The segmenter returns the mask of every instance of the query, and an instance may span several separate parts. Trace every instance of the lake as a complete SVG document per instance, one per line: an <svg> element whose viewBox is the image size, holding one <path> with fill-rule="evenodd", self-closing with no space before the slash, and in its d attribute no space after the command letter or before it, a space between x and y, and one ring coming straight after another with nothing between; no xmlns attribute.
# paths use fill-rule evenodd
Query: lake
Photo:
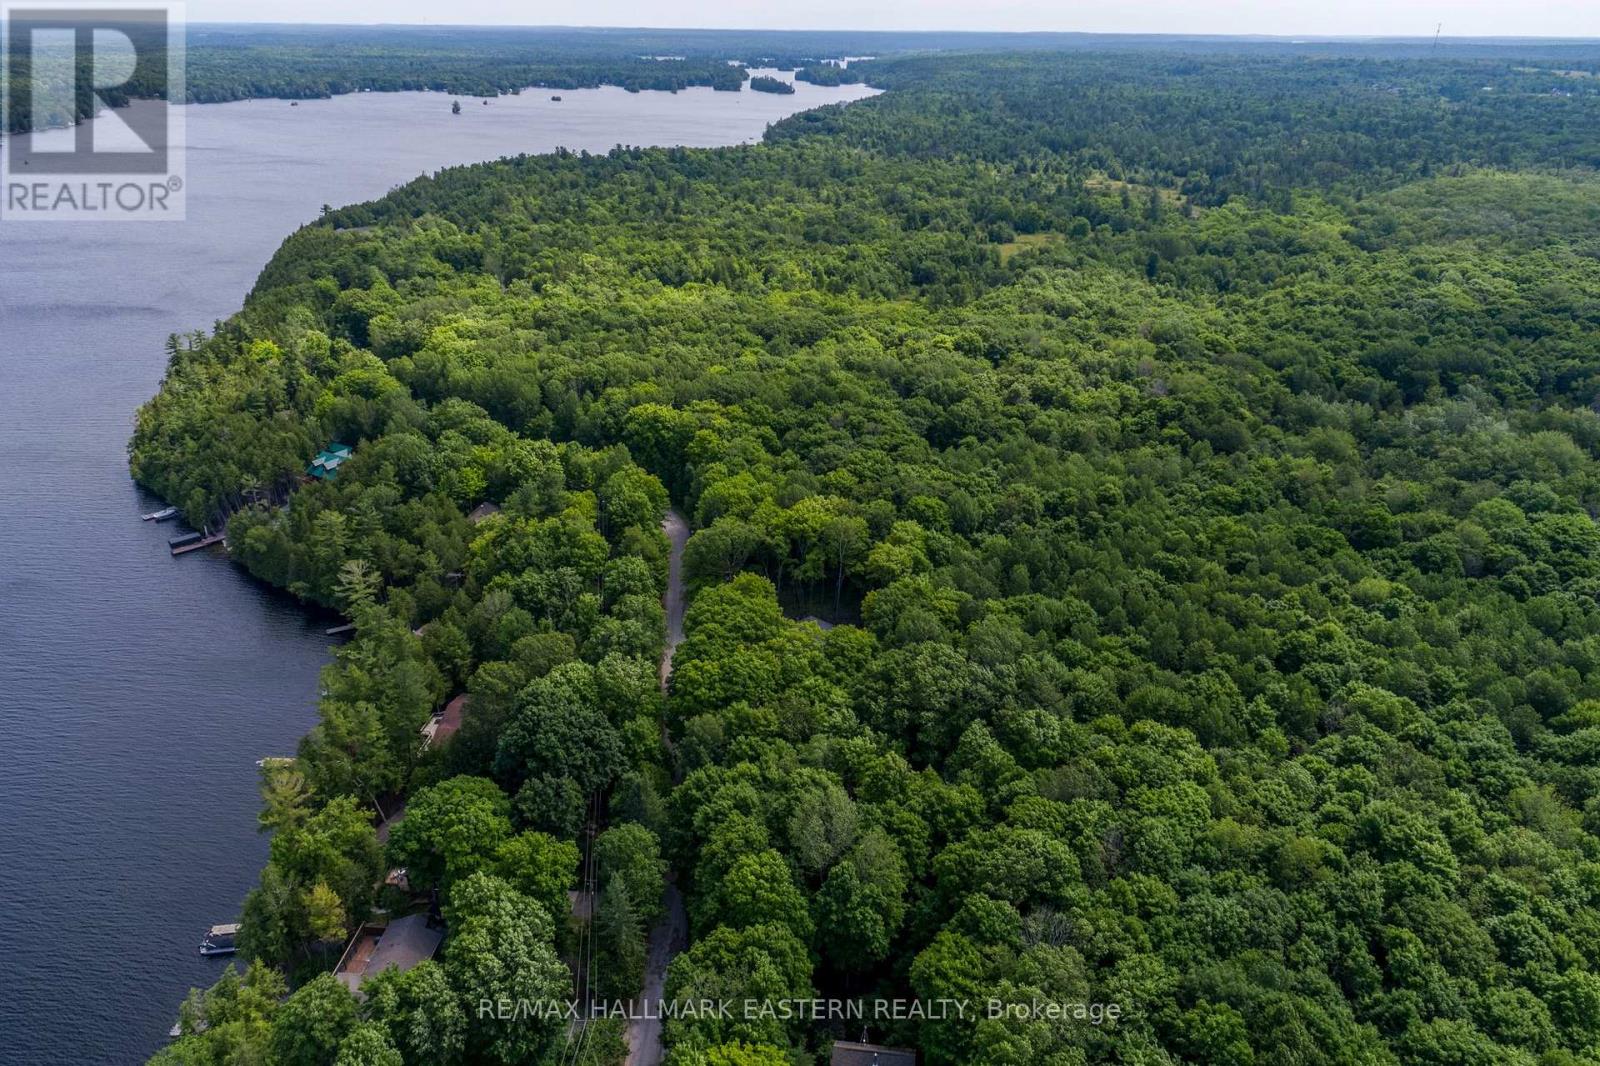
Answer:
<svg viewBox="0 0 1600 1066"><path fill-rule="evenodd" d="M863 88L801 85L794 95L710 91L629 94L621 89L530 91L482 103L438 94L362 94L320 101L252 101L187 108L187 222L166 224L0 223L0 730L10 747L0 784L0 1064L136 1063L160 1047L186 989L212 983L225 963L200 959L195 948L207 925L233 920L267 853L256 827L256 759L289 752L314 722L317 673L328 658L327 625L214 555L169 556L165 542L173 527L138 520L159 504L130 482L124 455L135 409L160 385L167 335L210 326L235 311L279 242L323 207L371 199L421 173L449 165L560 147L604 151L617 144L711 146L757 141L768 123L805 108L871 95Z"/></svg>

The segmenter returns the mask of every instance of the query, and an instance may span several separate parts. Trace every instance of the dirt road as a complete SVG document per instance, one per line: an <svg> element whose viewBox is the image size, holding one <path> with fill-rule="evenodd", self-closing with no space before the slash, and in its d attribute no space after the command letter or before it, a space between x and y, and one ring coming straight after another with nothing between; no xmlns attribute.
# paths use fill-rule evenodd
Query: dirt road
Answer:
<svg viewBox="0 0 1600 1066"><path fill-rule="evenodd" d="M662 528L670 543L668 584L663 600L666 616L666 641L659 671L661 685L664 691L671 673L672 656L683 638L683 625L685 609L685 596L682 564L685 545L691 533L684 517L674 510L669 510L662 523Z"/></svg>
<svg viewBox="0 0 1600 1066"><path fill-rule="evenodd" d="M629 1051L625 1066L659 1066L663 1056L660 1014L667 970L673 958L687 947L688 927L682 898L675 885L668 884L665 895L667 914L650 934L644 985L636 1005L635 1014L649 1014L653 1017L630 1019L627 1032Z"/></svg>
<svg viewBox="0 0 1600 1066"><path fill-rule="evenodd" d="M652 1015L630 1019L627 1030L629 1050L625 1066L658 1066L662 1059L660 1004L663 998L666 974L673 957L687 947L688 929L682 898L675 885L668 883L665 892L666 915L649 936L645 981L634 1013ZM682 641L685 606L683 554L690 532L687 522L679 512L669 510L661 525L670 543L668 583L663 600L666 616L666 640L659 670L660 685L665 692L671 673L673 653Z"/></svg>

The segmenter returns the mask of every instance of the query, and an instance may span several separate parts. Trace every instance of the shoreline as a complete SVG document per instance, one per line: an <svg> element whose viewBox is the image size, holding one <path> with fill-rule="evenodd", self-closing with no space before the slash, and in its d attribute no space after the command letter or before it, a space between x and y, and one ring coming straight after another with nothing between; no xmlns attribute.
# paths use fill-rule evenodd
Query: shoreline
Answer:
<svg viewBox="0 0 1600 1066"><path fill-rule="evenodd" d="M747 78L738 89L725 89L709 85L689 85L679 88L631 88L615 82L600 81L596 84L573 87L541 83L525 84L518 89L501 91L492 96L441 89L359 87L343 92L294 96L272 95L242 95L225 99L205 100L188 99L172 106L189 108L262 101L280 101L295 105L304 102L330 101L348 96L379 95L387 96L414 93L488 101L518 96L531 91L583 92L614 88L635 95L660 93L674 95L698 89L733 95L748 92L762 92L749 87L749 80L762 75L788 74L793 85L795 71L778 68L746 67ZM60 124L24 131L9 131L0 126L0 140L76 129L86 123L125 109L137 103L164 100L161 96L131 97L126 104L103 108L93 115L70 124ZM872 96L885 91L863 81L816 87L834 89L857 85L873 90Z"/></svg>
<svg viewBox="0 0 1600 1066"><path fill-rule="evenodd" d="M10 586L20 642L10 691L23 764L1 791L20 826L9 868L13 910L0 931L11 947L21 992L0 1014L20 1037L9 1050L18 1066L55 1062L67 1047L84 1060L132 1066L163 1046L173 1009L190 987L211 985L222 967L198 958L193 947L207 924L232 919L265 861L253 762L289 750L315 723L316 682L332 644L321 608L236 566L169 556L167 530L135 520L158 506L130 474L126 447L134 410L155 396L166 371L163 342L190 323L218 323L237 313L282 242L318 217L322 203L360 205L424 174L561 148L603 153L618 142L735 148L781 117L858 94L823 88L808 102L737 94L571 91L558 106L527 93L459 122L436 102L384 92L341 94L298 109L240 99L238 110L198 108L188 116L190 188L206 195L191 201L189 221L174 227L4 227L0 283L9 297L0 308L13 343L6 396L17 447L45 482L7 512L0 534L25 580ZM110 962L104 976L61 982L55 958L93 951ZM74 935L70 919L94 907L113 924L90 945ZM152 886L146 891L108 890L99 877L107 860ZM65 1007L85 995L94 1003L89 1036ZM148 769L142 784L109 771L132 754ZM151 868L159 860L190 875L165 879ZM61 542L63 524L81 527L83 535ZM61 850L70 835L82 848Z"/></svg>

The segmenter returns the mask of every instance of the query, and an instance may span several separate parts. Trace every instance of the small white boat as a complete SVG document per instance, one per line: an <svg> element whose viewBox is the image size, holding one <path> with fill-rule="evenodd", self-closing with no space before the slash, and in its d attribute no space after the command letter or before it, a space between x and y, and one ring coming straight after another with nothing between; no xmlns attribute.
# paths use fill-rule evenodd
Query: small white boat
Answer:
<svg viewBox="0 0 1600 1066"><path fill-rule="evenodd" d="M154 521L159 522L168 520L177 516L179 512L178 508L174 506L171 506L152 512L144 514L140 517L145 521Z"/></svg>
<svg viewBox="0 0 1600 1066"><path fill-rule="evenodd" d="M237 923L212 926L199 946L199 955L206 956L232 955L238 950L236 942L239 927Z"/></svg>

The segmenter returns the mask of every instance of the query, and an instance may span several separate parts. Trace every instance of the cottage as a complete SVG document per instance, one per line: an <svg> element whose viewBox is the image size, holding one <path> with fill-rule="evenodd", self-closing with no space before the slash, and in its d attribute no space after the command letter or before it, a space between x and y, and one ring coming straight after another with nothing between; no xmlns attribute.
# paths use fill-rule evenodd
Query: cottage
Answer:
<svg viewBox="0 0 1600 1066"><path fill-rule="evenodd" d="M306 472L309 477L319 480L330 479L334 477L339 466L350 458L353 450L350 446L333 442L313 459Z"/></svg>
<svg viewBox="0 0 1600 1066"><path fill-rule="evenodd" d="M431 717L429 722L422 727L423 747L428 748L440 745L449 740L460 728L464 712L469 704L469 694L461 694L450 700L441 711Z"/></svg>
<svg viewBox="0 0 1600 1066"><path fill-rule="evenodd" d="M494 515L501 513L501 507L491 502L484 502L475 507L467 516L470 522L477 524Z"/></svg>
<svg viewBox="0 0 1600 1066"><path fill-rule="evenodd" d="M363 925L355 933L335 969L335 976L353 992L357 992L367 978L391 967L404 972L433 957L443 938L443 930L427 914L419 913L398 918L388 923Z"/></svg>

